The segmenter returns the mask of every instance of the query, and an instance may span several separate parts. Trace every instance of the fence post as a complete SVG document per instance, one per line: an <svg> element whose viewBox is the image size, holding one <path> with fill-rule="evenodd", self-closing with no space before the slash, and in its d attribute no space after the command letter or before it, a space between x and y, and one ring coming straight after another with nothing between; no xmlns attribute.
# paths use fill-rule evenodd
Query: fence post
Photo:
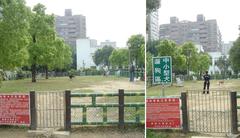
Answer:
<svg viewBox="0 0 240 138"><path fill-rule="evenodd" d="M183 125L182 123L183 131L185 133L189 132L188 120L187 107L187 93L186 92L182 92L181 95L182 109L182 121Z"/></svg>
<svg viewBox="0 0 240 138"><path fill-rule="evenodd" d="M119 95L119 128L123 129L124 127L124 90L123 89L119 89L119 93L118 91Z"/></svg>
<svg viewBox="0 0 240 138"><path fill-rule="evenodd" d="M230 92L231 106L231 130L232 134L237 134L238 132L238 127L237 112L237 93L235 92Z"/></svg>
<svg viewBox="0 0 240 138"><path fill-rule="evenodd" d="M70 131L71 129L71 91L70 90L66 90L65 93L65 118L64 127L65 131Z"/></svg>
<svg viewBox="0 0 240 138"><path fill-rule="evenodd" d="M37 116L36 111L36 102L35 91L30 91L30 116L31 120L30 124L31 122L30 126L30 130L36 130L37 126L37 119L36 114Z"/></svg>

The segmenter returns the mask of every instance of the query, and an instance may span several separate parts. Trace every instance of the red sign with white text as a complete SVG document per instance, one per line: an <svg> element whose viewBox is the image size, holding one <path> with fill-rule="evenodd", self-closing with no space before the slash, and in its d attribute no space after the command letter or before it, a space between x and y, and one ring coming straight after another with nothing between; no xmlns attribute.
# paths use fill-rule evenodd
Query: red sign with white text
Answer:
<svg viewBox="0 0 240 138"><path fill-rule="evenodd" d="M168 129L173 128L181 128L180 107L180 102L179 98L150 98L148 99L147 100L147 123L146 121L147 128Z"/></svg>
<svg viewBox="0 0 240 138"><path fill-rule="evenodd" d="M29 95L23 94L9 95L6 94L2 95L0 93L0 125L30 125L30 119L29 100Z"/></svg>

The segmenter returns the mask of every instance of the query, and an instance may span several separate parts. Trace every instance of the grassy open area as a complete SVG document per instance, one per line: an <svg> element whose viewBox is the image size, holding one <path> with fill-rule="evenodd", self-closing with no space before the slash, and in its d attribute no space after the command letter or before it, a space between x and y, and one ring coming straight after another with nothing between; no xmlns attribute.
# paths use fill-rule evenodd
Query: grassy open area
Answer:
<svg viewBox="0 0 240 138"><path fill-rule="evenodd" d="M67 77L57 77L49 78L48 80L41 78L43 79L38 79L36 83L32 83L30 79L16 80L7 81L3 81L0 91L1 93L6 92L28 92L32 90L39 91L63 91L69 89L74 91L75 90L84 90L84 92L91 92L100 90L102 91L106 90L107 91L116 91L121 88L128 90L132 87L135 87L135 89L130 89L134 91L142 90L143 92L144 88L144 82L129 83L128 78L110 76L106 77L107 76L79 76L81 77L76 77L71 80ZM120 86L123 85L126 84L126 86Z"/></svg>
<svg viewBox="0 0 240 138"><path fill-rule="evenodd" d="M202 90L203 88L203 81L185 81L183 84L185 85L182 87L176 86L176 83L174 83L172 84L174 85L165 87L165 94L166 96L175 95L180 95L181 92L188 90ZM219 80L211 80L210 89L226 89L236 91L240 91L240 79L234 79L230 80L224 80L224 83L220 85L219 84ZM147 89L147 97L156 96L161 96L162 86L158 85L155 86L149 87Z"/></svg>
<svg viewBox="0 0 240 138"><path fill-rule="evenodd" d="M109 92L113 93L114 92L118 92L118 89L123 89L127 92L144 92L145 84L144 86L144 81L130 82L128 78L123 77L105 76L78 76L71 80L67 77L54 77L47 80L42 78L43 79L38 79L36 83L32 83L30 79L4 81L0 89L0 93L23 92L28 92L32 90L39 91L63 91L69 89L74 92L80 93L85 92L87 93L92 92L108 93ZM96 104L118 103L118 96L112 97L96 97ZM143 103L145 100L145 96L125 96L125 103ZM126 117L125 115L126 120L134 120L137 113L134 107L125 108ZM92 104L92 97L82 97L80 98L72 98L72 103L76 102L84 104ZM102 110L96 107L96 111L92 112L90 110L88 111L89 117L93 113L101 118ZM112 114L118 117L118 108L114 109L108 109L108 119ZM145 112L144 107L140 107L139 112L141 121L145 119ZM76 118L78 119L80 118L80 114L76 110ZM46 97L38 98L44 101ZM72 119L73 119L75 115L72 115Z"/></svg>

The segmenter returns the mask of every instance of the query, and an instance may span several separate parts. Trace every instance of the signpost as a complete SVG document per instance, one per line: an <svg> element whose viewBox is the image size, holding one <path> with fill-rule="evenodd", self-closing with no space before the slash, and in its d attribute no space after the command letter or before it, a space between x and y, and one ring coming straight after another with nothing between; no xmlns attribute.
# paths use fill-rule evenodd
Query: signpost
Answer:
<svg viewBox="0 0 240 138"><path fill-rule="evenodd" d="M177 128L181 128L180 107L180 102L179 98L150 98L146 100L147 106L147 112L146 127L152 129L162 129Z"/></svg>
<svg viewBox="0 0 240 138"><path fill-rule="evenodd" d="M167 85L171 84L172 82L172 58L169 56L163 56L161 57L153 57L152 61L153 65L153 84L161 84L163 88L162 91L162 96L166 95L164 93L164 86Z"/></svg>
<svg viewBox="0 0 240 138"><path fill-rule="evenodd" d="M0 94L0 125L30 125L30 119L29 100L29 95L25 94L18 94L14 95L8 94L3 94L5 95Z"/></svg>

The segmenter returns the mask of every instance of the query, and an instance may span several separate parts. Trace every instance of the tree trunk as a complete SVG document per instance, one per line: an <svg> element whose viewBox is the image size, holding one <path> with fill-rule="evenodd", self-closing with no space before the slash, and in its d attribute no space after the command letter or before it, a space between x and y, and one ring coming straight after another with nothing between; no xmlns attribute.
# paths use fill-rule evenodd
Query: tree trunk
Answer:
<svg viewBox="0 0 240 138"><path fill-rule="evenodd" d="M32 75L32 82L34 82L35 84L36 80L36 55L35 57L34 55L33 60L34 61L31 67ZM32 36L33 42L34 43L36 43L36 36L34 35Z"/></svg>
<svg viewBox="0 0 240 138"><path fill-rule="evenodd" d="M32 76L32 82L36 82L36 64L34 64L31 66Z"/></svg>
<svg viewBox="0 0 240 138"><path fill-rule="evenodd" d="M45 69L45 76L46 74L45 78L48 79L49 78L48 71L48 66L46 66Z"/></svg>

